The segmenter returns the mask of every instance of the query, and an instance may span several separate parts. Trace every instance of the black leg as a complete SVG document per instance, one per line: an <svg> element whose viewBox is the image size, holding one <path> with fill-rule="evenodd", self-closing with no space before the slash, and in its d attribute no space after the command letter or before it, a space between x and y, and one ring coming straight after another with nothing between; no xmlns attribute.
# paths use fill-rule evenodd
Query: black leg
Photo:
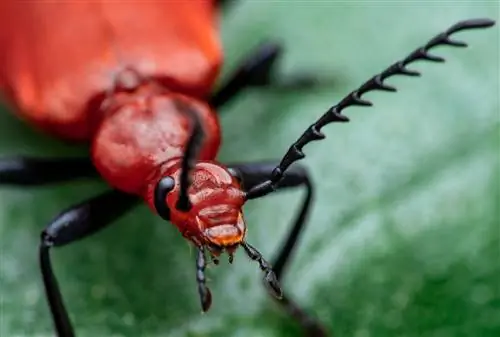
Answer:
<svg viewBox="0 0 500 337"><path fill-rule="evenodd" d="M47 298L55 327L56 333L58 337L73 337L75 334L61 295L57 281L52 269L49 253L49 248L65 245L87 237L110 224L137 204L139 200L136 196L127 194L116 190L111 190L70 208L66 210L56 217L46 228L42 233L39 251L40 266Z"/></svg>
<svg viewBox="0 0 500 337"><path fill-rule="evenodd" d="M235 0L217 0L215 1L217 6L224 8L231 5L235 2L237 1Z"/></svg>
<svg viewBox="0 0 500 337"><path fill-rule="evenodd" d="M306 187L306 194L302 202L302 205L295 219L292 227L284 243L273 260L272 266L278 280L282 279L287 266L291 261L297 243L301 233L305 227L307 215L308 215L313 197L313 187L307 171L303 166L295 165L285 172L284 178L280 181L279 188L283 189L302 186ZM248 190L252 188L268 178L271 174L277 163L278 162L262 162L258 163L230 164L227 166L234 175L240 178L244 189ZM306 336L311 337L322 337L327 336L325 328L324 328L308 314L285 293L282 299L277 301L288 313L296 319L306 332Z"/></svg>
<svg viewBox="0 0 500 337"><path fill-rule="evenodd" d="M313 186L310 180L307 170L301 165L296 165L286 172L286 177L280 182L279 189L306 186L306 194L302 203L301 209L298 213L291 230L284 244L275 258L272 263L274 272L280 280L294 251L296 243L306 222L306 218L310 209L313 193ZM226 165L234 174L241 178L244 190L248 190L269 177L277 162L267 162L236 164Z"/></svg>
<svg viewBox="0 0 500 337"><path fill-rule="evenodd" d="M27 186L42 185L67 181L79 178L92 177L99 177L97 172L89 158L39 158L17 157L0 158L0 184L10 185Z"/></svg>
<svg viewBox="0 0 500 337"><path fill-rule="evenodd" d="M229 78L213 95L210 99L210 102L213 107L217 108L223 105L245 89L251 87L266 87L288 91L293 90L306 90L318 86L324 86L333 82L328 79L320 80L316 74L307 73L290 75L282 78L276 74L276 70L278 61L284 50L279 43L271 42L267 42L260 45L245 58L234 72Z"/></svg>

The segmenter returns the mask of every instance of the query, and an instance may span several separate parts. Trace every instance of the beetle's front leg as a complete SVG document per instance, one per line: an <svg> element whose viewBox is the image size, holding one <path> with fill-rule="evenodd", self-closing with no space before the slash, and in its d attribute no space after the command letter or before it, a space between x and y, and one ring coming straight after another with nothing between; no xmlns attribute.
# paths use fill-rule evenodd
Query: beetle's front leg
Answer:
<svg viewBox="0 0 500 337"><path fill-rule="evenodd" d="M272 262L272 268L278 280L281 281L288 265L292 262L293 255L300 237L305 227L310 208L313 198L313 185L307 171L303 166L296 164L287 171L278 186L278 189L305 187L306 193L304 197L300 208L284 242L278 251ZM273 169L279 162L261 162L259 163L251 163L231 164L227 165L230 171L236 176L240 178L244 189L246 191L261 183L270 177ZM285 291L281 300L277 300L278 304L293 317L296 319L305 332L307 337L324 337L328 336L325 327L297 304Z"/></svg>
<svg viewBox="0 0 500 337"><path fill-rule="evenodd" d="M64 211L53 220L42 232L39 253L40 264L45 290L56 332L58 337L74 337L75 333L70 320L55 276L53 272L49 252L50 248L66 245L83 238L87 237L110 224L137 204L139 199L136 196L127 194L116 190L111 190L70 208Z"/></svg>
<svg viewBox="0 0 500 337"><path fill-rule="evenodd" d="M64 182L80 178L99 177L97 172L89 158L47 158L25 157L5 157L0 159L0 184L6 185L27 186L37 186Z"/></svg>

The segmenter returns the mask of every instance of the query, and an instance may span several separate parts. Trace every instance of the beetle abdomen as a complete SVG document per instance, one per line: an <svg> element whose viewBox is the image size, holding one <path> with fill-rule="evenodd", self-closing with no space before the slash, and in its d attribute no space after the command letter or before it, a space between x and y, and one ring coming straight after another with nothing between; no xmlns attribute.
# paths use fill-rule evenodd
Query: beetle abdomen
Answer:
<svg viewBox="0 0 500 337"><path fill-rule="evenodd" d="M27 6L12 0L2 0L0 6L0 88L21 117L58 136L73 140L89 140L91 133L89 118L96 106L89 104L94 98L113 88L116 76L125 68L132 68L144 78L155 78L173 90L201 98L209 93L218 74L222 60L221 46L218 35L216 9L211 1L118 2L78 2L48 3L34 2Z"/></svg>

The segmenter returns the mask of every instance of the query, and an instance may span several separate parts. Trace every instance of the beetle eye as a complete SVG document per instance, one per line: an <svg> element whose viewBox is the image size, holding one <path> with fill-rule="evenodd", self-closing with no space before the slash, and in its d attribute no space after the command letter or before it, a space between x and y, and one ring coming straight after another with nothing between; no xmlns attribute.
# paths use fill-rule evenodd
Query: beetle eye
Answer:
<svg viewBox="0 0 500 337"><path fill-rule="evenodd" d="M235 178L236 178L239 183L242 184L242 177L240 171L234 168L228 168L228 172Z"/></svg>
<svg viewBox="0 0 500 337"><path fill-rule="evenodd" d="M167 194L173 190L175 186L175 181L172 177L168 176L161 178L155 187L154 198L154 204L157 212L163 219L168 221L170 218L170 210L166 204L165 201Z"/></svg>

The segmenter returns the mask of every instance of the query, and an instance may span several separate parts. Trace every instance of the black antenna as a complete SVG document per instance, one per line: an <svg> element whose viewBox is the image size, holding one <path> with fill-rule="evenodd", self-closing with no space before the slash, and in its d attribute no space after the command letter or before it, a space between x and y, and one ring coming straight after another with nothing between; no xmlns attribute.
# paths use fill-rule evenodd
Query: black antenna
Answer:
<svg viewBox="0 0 500 337"><path fill-rule="evenodd" d="M196 162L196 157L200 147L200 145L205 135L202 126L201 120L196 111L187 105L177 100L177 104L180 110L186 113L191 118L192 127L190 137L187 143L183 159L181 164L180 187L179 198L176 204L176 209L186 212L192 208L192 205L189 199L188 188L191 183L190 174Z"/></svg>
<svg viewBox="0 0 500 337"><path fill-rule="evenodd" d="M193 208L188 195L188 188L191 183L190 178L190 174L195 164L195 160L201 143L204 137L204 133L200 118L196 112L186 104L180 101L176 101L175 103L181 112L186 113L189 117L191 121L191 133L187 143L181 165L180 185L179 198L176 204L176 209L186 212ZM164 202L167 195L175 186L175 182L172 177L163 177L157 184L155 188L154 197L155 208L160 216L166 220L169 220L170 216L170 211Z"/></svg>
<svg viewBox="0 0 500 337"><path fill-rule="evenodd" d="M306 157L302 151L303 147L310 142L320 140L326 137L321 131L321 128L330 123L335 122L349 122L348 118L340 113L349 106L373 106L369 100L364 100L360 97L365 93L376 90L395 92L396 88L387 85L383 83L384 80L394 75L420 76L419 72L405 68L406 66L415 61L422 60L437 62L444 62L445 60L441 57L433 55L428 52L431 48L441 45L447 45L457 47L467 47L466 43L450 39L450 35L463 30L492 27L496 22L489 19L473 19L459 22L452 26L445 32L439 34L430 40L426 45L419 48L414 51L402 60L395 63L379 74L374 76L358 88L342 99L337 105L333 106L314 123L300 136L296 142L292 144L278 166L272 172L271 178L255 186L246 193L246 199L252 199L257 198L267 194L275 190L278 184L283 177L285 172L291 164Z"/></svg>

